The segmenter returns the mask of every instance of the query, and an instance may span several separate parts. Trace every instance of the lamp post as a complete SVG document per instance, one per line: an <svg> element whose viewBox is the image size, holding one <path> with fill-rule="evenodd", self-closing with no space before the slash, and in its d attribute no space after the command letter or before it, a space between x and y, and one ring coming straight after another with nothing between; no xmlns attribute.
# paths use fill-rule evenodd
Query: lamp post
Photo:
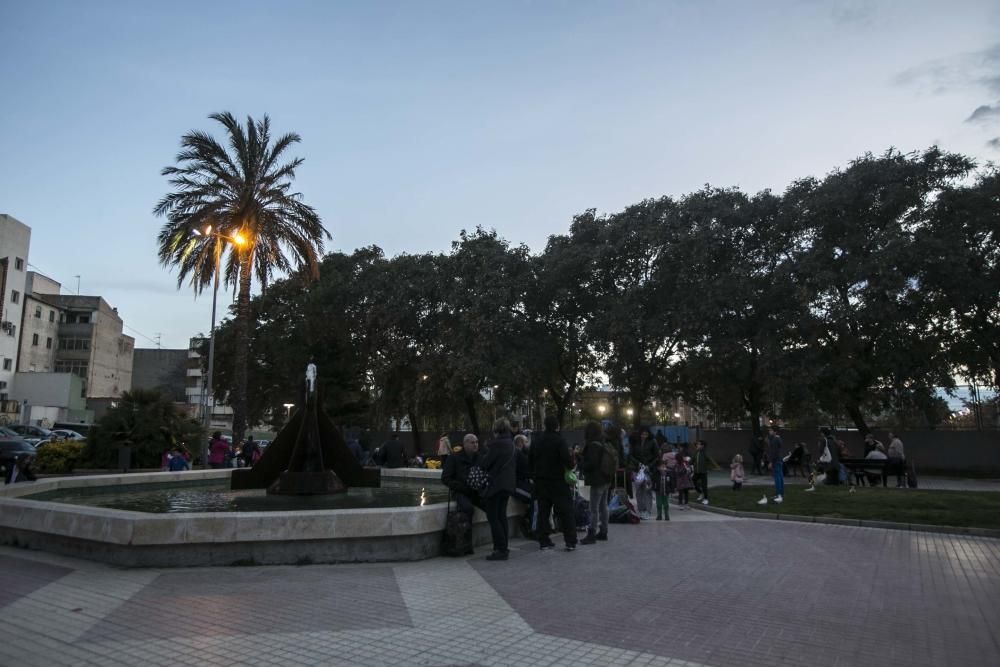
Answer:
<svg viewBox="0 0 1000 667"><path fill-rule="evenodd" d="M290 403L284 403L283 406L286 410L286 423L290 420L290 416L291 410L294 406L296 404Z"/></svg>
<svg viewBox="0 0 1000 667"><path fill-rule="evenodd" d="M212 225L207 225L204 231L196 229L194 231L195 236L213 237L216 245L213 296L211 318L207 375L204 394L205 407L203 421L206 430L210 429L212 410L214 403L213 381L216 319L217 297L219 286L222 243L225 239L239 249L246 243L245 239L238 233L232 236L212 231ZM207 465L208 445L203 438L202 449L202 457L203 465Z"/></svg>

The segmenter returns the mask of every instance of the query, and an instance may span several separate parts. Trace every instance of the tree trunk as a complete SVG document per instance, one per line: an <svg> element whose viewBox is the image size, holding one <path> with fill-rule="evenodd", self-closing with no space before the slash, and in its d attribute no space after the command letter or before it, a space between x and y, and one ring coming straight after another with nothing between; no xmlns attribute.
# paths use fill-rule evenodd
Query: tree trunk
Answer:
<svg viewBox="0 0 1000 667"><path fill-rule="evenodd" d="M249 353L250 309L250 294L252 275L252 249L246 249L241 253L237 307L237 315L235 325L234 378L231 405L233 412L233 443L239 443L243 441L247 425L247 369Z"/></svg>
<svg viewBox="0 0 1000 667"><path fill-rule="evenodd" d="M413 439L414 455L422 454L421 437L421 433L418 425L417 416L413 409L408 409L407 414L410 422L412 438Z"/></svg>
<svg viewBox="0 0 1000 667"><path fill-rule="evenodd" d="M476 407L476 402L474 397L466 396L464 400L466 408L467 416L469 421L470 431L476 435L481 436Z"/></svg>
<svg viewBox="0 0 1000 667"><path fill-rule="evenodd" d="M861 411L859 406L855 404L847 405L847 411L859 432L863 436L871 431L870 430Z"/></svg>

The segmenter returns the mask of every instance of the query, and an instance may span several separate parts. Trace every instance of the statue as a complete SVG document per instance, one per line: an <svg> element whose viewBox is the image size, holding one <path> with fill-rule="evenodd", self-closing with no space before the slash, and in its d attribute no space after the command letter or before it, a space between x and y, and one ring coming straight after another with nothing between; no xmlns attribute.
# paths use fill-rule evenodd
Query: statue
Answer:
<svg viewBox="0 0 1000 667"><path fill-rule="evenodd" d="M380 472L378 468L365 468L360 465L346 445L341 434L320 407L316 365L310 360L306 368L303 390L305 395L301 410L296 411L253 467L234 470L231 479L231 489L267 488L267 494L294 495L314 495L346 492L349 486L380 487Z"/></svg>

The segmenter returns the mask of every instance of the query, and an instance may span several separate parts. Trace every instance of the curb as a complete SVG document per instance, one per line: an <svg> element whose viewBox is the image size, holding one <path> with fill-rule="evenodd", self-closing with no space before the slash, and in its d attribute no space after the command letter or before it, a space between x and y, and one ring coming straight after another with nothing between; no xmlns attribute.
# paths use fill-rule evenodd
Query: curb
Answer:
<svg viewBox="0 0 1000 667"><path fill-rule="evenodd" d="M693 504L692 508L702 511L738 518L770 520L845 526L941 534L946 534L1000 539L1000 530L969 527L944 526L924 524L912 524L883 521L818 517L773 513L740 511L723 508Z"/></svg>

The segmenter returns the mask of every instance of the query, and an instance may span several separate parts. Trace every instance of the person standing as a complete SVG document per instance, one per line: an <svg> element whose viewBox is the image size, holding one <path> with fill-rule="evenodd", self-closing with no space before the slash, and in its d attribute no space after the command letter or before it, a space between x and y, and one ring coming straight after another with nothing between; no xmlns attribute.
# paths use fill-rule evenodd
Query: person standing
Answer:
<svg viewBox="0 0 1000 667"><path fill-rule="evenodd" d="M703 440L696 441L696 447L694 459L694 483L695 487L699 492L698 501L705 505L709 505L709 496L707 474L708 470L707 455L706 449L707 443Z"/></svg>
<svg viewBox="0 0 1000 667"><path fill-rule="evenodd" d="M516 489L516 455L510 423L505 417L494 422L493 437L488 446L486 453L480 462L480 467L487 473L489 480L488 485L484 493L484 502L493 540L493 551L486 560L507 560L509 556L508 544L509 540L509 525L507 515L507 507L510 496L514 494Z"/></svg>
<svg viewBox="0 0 1000 667"><path fill-rule="evenodd" d="M665 453L658 462L656 470L653 475L652 484L655 493L657 512L656 520L670 520L669 513L669 498L672 491L673 483L671 474L667 461Z"/></svg>
<svg viewBox="0 0 1000 667"><path fill-rule="evenodd" d="M208 463L211 468L222 468L227 467L227 456L230 450L229 443L224 440L220 431L215 431L209 445Z"/></svg>
<svg viewBox="0 0 1000 667"><path fill-rule="evenodd" d="M587 534L580 543L586 545L593 544L598 540L607 540L608 530L608 490L618 466L617 456L613 448L604 442L601 426L595 422L590 422L586 425L584 435L585 443L580 467L590 491L590 523Z"/></svg>
<svg viewBox="0 0 1000 667"><path fill-rule="evenodd" d="M247 439L241 450L241 456L243 459L244 467L251 467L260 457L260 448L256 441L255 442L251 433L247 438Z"/></svg>
<svg viewBox="0 0 1000 667"><path fill-rule="evenodd" d="M773 501L779 504L783 502L784 481L783 478L783 464L782 455L783 443L781 437L778 435L776 427L770 426L768 430L768 452L769 466L772 471L775 487L775 494Z"/></svg>
<svg viewBox="0 0 1000 667"><path fill-rule="evenodd" d="M398 434L394 434L391 438L383 444L380 449L379 462L383 467L390 468L400 468L404 466L404 450Z"/></svg>
<svg viewBox="0 0 1000 667"><path fill-rule="evenodd" d="M903 444L899 437L895 433L890 431L887 436L890 442L887 452L887 456L890 463L896 472L897 478L897 488L905 488L904 478L905 472L905 453Z"/></svg>
<svg viewBox="0 0 1000 667"><path fill-rule="evenodd" d="M529 459L535 486L536 511L539 543L542 550L550 549L555 547L550 538L550 514L554 511L563 530L566 551L575 551L577 543L572 492L565 479L565 472L574 468L573 460L568 445L560 433L560 426L556 415L547 415L544 422L544 434L529 448Z"/></svg>
<svg viewBox="0 0 1000 667"><path fill-rule="evenodd" d="M182 471L190 469L187 459L182 455L178 448L174 448L171 452L171 457L168 464L169 471Z"/></svg>

